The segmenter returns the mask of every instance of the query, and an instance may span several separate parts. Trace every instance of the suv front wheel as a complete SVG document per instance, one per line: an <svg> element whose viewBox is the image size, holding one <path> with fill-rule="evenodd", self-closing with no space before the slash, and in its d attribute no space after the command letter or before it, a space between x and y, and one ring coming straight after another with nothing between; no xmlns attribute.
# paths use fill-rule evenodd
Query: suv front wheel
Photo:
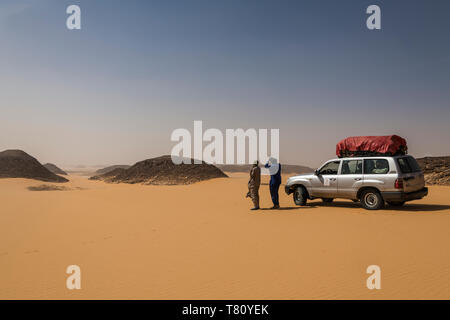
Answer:
<svg viewBox="0 0 450 320"><path fill-rule="evenodd" d="M369 189L364 191L363 191L360 198L361 203L364 208L368 210L377 210L382 208L384 204L384 200L381 195L377 190L373 189Z"/></svg>
<svg viewBox="0 0 450 320"><path fill-rule="evenodd" d="M293 195L293 199L295 204L301 206L302 206L306 205L307 201L307 197L305 188L301 186L299 186L295 188Z"/></svg>

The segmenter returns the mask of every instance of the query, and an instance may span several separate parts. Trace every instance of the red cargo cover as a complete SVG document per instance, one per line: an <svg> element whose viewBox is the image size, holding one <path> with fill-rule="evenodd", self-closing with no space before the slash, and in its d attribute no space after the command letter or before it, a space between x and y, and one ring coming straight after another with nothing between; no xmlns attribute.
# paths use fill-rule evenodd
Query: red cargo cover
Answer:
<svg viewBox="0 0 450 320"><path fill-rule="evenodd" d="M406 140L396 135L389 136L368 136L350 137L340 141L336 146L336 153L338 157L364 156L375 155L402 155L406 154L407 150Z"/></svg>

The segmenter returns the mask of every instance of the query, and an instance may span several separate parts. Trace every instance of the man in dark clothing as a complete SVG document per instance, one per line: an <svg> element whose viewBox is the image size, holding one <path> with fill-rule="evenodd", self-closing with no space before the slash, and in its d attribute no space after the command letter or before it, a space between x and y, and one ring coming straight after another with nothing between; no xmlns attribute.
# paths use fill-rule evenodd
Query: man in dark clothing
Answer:
<svg viewBox="0 0 450 320"><path fill-rule="evenodd" d="M259 162L255 161L252 168L251 167L250 175L250 179L248 183L248 187L249 191L247 195L247 197L251 197L251 198L255 207L250 210L258 210L259 208L259 191L261 175L261 170L259 166Z"/></svg>
<svg viewBox="0 0 450 320"><path fill-rule="evenodd" d="M270 158L268 163L266 163L265 168L268 168L270 172L271 176L269 185L270 189L271 199L272 197L273 207L270 209L276 209L280 208L279 203L279 198L278 191L281 184L281 166L277 161L276 159L272 158Z"/></svg>

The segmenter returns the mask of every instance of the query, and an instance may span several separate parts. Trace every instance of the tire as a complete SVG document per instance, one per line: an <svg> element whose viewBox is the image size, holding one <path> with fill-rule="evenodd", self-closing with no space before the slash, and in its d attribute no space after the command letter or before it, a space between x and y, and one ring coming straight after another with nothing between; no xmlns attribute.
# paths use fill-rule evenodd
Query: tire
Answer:
<svg viewBox="0 0 450 320"><path fill-rule="evenodd" d="M332 203L334 199L332 198L322 198L322 201L325 203Z"/></svg>
<svg viewBox="0 0 450 320"><path fill-rule="evenodd" d="M368 210L376 210L381 209L384 205L384 201L380 193L375 189L369 189L362 192L360 200L363 207Z"/></svg>
<svg viewBox="0 0 450 320"><path fill-rule="evenodd" d="M299 206L303 206L306 205L307 201L307 197L305 188L301 186L300 186L296 188L293 193L293 199L295 204Z"/></svg>
<svg viewBox="0 0 450 320"><path fill-rule="evenodd" d="M405 203L405 201L388 201L387 203L391 206L400 207L404 205Z"/></svg>

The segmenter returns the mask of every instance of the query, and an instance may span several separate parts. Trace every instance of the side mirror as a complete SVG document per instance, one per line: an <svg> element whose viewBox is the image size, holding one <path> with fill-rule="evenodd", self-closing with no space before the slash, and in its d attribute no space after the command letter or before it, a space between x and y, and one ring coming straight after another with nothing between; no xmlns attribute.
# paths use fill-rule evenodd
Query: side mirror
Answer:
<svg viewBox="0 0 450 320"><path fill-rule="evenodd" d="M317 176L319 176L320 175L319 170L315 170L314 174Z"/></svg>

